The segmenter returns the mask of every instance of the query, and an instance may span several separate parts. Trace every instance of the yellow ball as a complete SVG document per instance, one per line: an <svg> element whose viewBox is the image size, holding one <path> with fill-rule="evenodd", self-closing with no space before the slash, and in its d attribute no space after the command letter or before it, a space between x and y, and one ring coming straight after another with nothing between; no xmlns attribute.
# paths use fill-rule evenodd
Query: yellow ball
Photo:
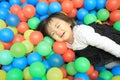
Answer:
<svg viewBox="0 0 120 80"><path fill-rule="evenodd" d="M0 29L7 27L6 26L6 25L5 21L0 19Z"/></svg>
<svg viewBox="0 0 120 80"><path fill-rule="evenodd" d="M67 78L63 78L63 80L70 80Z"/></svg>
<svg viewBox="0 0 120 80"><path fill-rule="evenodd" d="M25 30L24 37L26 40L30 40L29 39L30 34L35 30L27 30L26 32Z"/></svg>
<svg viewBox="0 0 120 80"><path fill-rule="evenodd" d="M7 28L11 29L13 31L14 35L17 34L18 34L17 28L15 27L8 26Z"/></svg>
<svg viewBox="0 0 120 80"><path fill-rule="evenodd" d="M32 80L32 76L31 76L29 71L29 67L26 67L23 71L24 76L24 80Z"/></svg>
<svg viewBox="0 0 120 80"><path fill-rule="evenodd" d="M120 80L120 76L116 76L112 77L112 79L110 80Z"/></svg>
<svg viewBox="0 0 120 80"><path fill-rule="evenodd" d="M4 46L2 42L0 42L0 51L3 50L4 50Z"/></svg>
<svg viewBox="0 0 120 80"><path fill-rule="evenodd" d="M6 72L4 70L0 70L0 80L6 80Z"/></svg>

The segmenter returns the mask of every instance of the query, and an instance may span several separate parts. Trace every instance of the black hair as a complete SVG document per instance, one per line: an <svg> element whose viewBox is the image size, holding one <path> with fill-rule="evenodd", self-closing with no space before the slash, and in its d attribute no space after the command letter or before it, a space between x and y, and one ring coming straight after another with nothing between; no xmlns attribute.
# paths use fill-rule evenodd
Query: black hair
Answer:
<svg viewBox="0 0 120 80"><path fill-rule="evenodd" d="M46 32L46 27L47 27L52 18L58 18L67 22L71 24L70 28L71 27L72 29L75 24L74 20L63 13L59 12L56 13L52 13L54 14L48 15L50 16L46 18L39 23L36 30L41 31L44 36L48 35L47 30Z"/></svg>

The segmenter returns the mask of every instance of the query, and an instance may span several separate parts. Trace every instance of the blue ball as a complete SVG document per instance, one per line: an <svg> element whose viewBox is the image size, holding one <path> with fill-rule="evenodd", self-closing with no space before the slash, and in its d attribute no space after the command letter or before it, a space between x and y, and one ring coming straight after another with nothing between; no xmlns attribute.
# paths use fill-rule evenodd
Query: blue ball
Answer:
<svg viewBox="0 0 120 80"><path fill-rule="evenodd" d="M28 5L29 4L36 5L38 2L38 0L27 0Z"/></svg>
<svg viewBox="0 0 120 80"><path fill-rule="evenodd" d="M40 21L44 20L46 18L50 16L47 14L45 15L40 16Z"/></svg>
<svg viewBox="0 0 120 80"><path fill-rule="evenodd" d="M15 4L20 5L21 4L21 0L9 0L10 5L14 5Z"/></svg>
<svg viewBox="0 0 120 80"><path fill-rule="evenodd" d="M47 71L51 68L49 62L46 60L44 60L43 63L45 66Z"/></svg>
<svg viewBox="0 0 120 80"><path fill-rule="evenodd" d="M11 42L9 41L13 40L14 36L14 34L12 30L8 28L2 28L4 29L0 30L0 40L4 42Z"/></svg>
<svg viewBox="0 0 120 80"><path fill-rule="evenodd" d="M25 69L28 64L27 61L26 57L21 57L19 58L14 58L13 63L12 64L14 68L18 68L22 70Z"/></svg>
<svg viewBox="0 0 120 80"><path fill-rule="evenodd" d="M114 76L120 76L120 66L114 66L111 71Z"/></svg>
<svg viewBox="0 0 120 80"><path fill-rule="evenodd" d="M0 8L0 19L5 20L8 16L9 14L8 9L4 8Z"/></svg>
<svg viewBox="0 0 120 80"><path fill-rule="evenodd" d="M6 22L9 26L14 27L15 27L19 24L20 20L17 15L13 14L9 14L6 19Z"/></svg>
<svg viewBox="0 0 120 80"><path fill-rule="evenodd" d="M32 78L32 80L43 80L40 78Z"/></svg>
<svg viewBox="0 0 120 80"><path fill-rule="evenodd" d="M96 6L96 1L98 0L84 0L84 8L88 10L93 10Z"/></svg>
<svg viewBox="0 0 120 80"><path fill-rule="evenodd" d="M58 67L62 66L64 61L63 60L62 56L59 54L54 53L56 54L51 54L49 58L48 57L48 61L51 67Z"/></svg>
<svg viewBox="0 0 120 80"><path fill-rule="evenodd" d="M0 8L4 8L9 10L11 6L10 5L7 1L4 1L0 2Z"/></svg>
<svg viewBox="0 0 120 80"><path fill-rule="evenodd" d="M96 9L100 9L105 8L106 4L106 0L96 0Z"/></svg>
<svg viewBox="0 0 120 80"><path fill-rule="evenodd" d="M77 75L76 73L74 77L75 79L79 78L83 80L90 80L89 76L87 74L83 73L77 73Z"/></svg>
<svg viewBox="0 0 120 80"><path fill-rule="evenodd" d="M93 10L88 13L93 14L94 14L96 17L97 13L95 10Z"/></svg>
<svg viewBox="0 0 120 80"><path fill-rule="evenodd" d="M50 13L61 12L62 9L60 3L58 2L53 2L51 3L50 3L49 7L49 11Z"/></svg>
<svg viewBox="0 0 120 80"><path fill-rule="evenodd" d="M89 13L88 12L86 9L82 8L81 7L78 11L76 17L77 15L78 20L79 20L83 21L85 16Z"/></svg>
<svg viewBox="0 0 120 80"><path fill-rule="evenodd" d="M2 70L3 70L7 72L13 68L12 64L8 64L10 65L4 65L2 66Z"/></svg>
<svg viewBox="0 0 120 80"><path fill-rule="evenodd" d="M47 14L48 10L48 5L44 2L41 2L37 3L36 7L36 11L39 15L43 15Z"/></svg>
<svg viewBox="0 0 120 80"><path fill-rule="evenodd" d="M27 57L28 64L31 65L32 63L37 61L42 62L42 57L39 53L35 52L31 52L33 53L30 53Z"/></svg>

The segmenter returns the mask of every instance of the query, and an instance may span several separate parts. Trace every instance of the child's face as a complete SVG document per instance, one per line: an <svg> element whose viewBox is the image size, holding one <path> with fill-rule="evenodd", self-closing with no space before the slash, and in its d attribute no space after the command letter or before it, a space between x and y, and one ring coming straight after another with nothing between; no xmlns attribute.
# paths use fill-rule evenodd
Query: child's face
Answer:
<svg viewBox="0 0 120 80"><path fill-rule="evenodd" d="M57 41L59 41L62 42L60 41L70 42L72 37L72 30L70 26L71 26L71 24L66 22L65 21L58 18L51 18L53 19L49 22L51 23L48 23L47 31L50 36Z"/></svg>

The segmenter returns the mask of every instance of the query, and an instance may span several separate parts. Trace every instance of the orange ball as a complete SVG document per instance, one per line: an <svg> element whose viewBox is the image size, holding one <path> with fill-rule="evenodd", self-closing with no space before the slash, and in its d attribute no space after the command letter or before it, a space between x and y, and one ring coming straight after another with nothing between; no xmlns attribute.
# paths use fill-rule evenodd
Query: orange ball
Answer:
<svg viewBox="0 0 120 80"><path fill-rule="evenodd" d="M83 6L84 2L84 0L72 0L72 1L74 8L81 8Z"/></svg>
<svg viewBox="0 0 120 80"><path fill-rule="evenodd" d="M25 3L27 1L25 0L21 0L21 3Z"/></svg>
<svg viewBox="0 0 120 80"><path fill-rule="evenodd" d="M120 10L115 10L111 12L110 15L110 21L115 22L120 20Z"/></svg>
<svg viewBox="0 0 120 80"><path fill-rule="evenodd" d="M24 37L20 34L16 34L13 39L12 42L13 43L17 42L21 42L24 41Z"/></svg>
<svg viewBox="0 0 120 80"><path fill-rule="evenodd" d="M39 31L34 31L30 34L29 38L31 43L36 45L37 44L43 40L43 34Z"/></svg>
<svg viewBox="0 0 120 80"><path fill-rule="evenodd" d="M93 65L90 65L90 67L88 71L86 72L89 76L94 70L94 69Z"/></svg>
<svg viewBox="0 0 120 80"><path fill-rule="evenodd" d="M68 13L69 18L70 17L71 18L75 18L75 17L77 13L77 9L75 8L74 7L70 13Z"/></svg>
<svg viewBox="0 0 120 80"><path fill-rule="evenodd" d="M23 12L25 17L29 18L33 17L36 13L36 10L34 6L30 4L26 5L23 9Z"/></svg>
<svg viewBox="0 0 120 80"><path fill-rule="evenodd" d="M64 61L66 62L70 62L74 60L75 58L75 53L70 49L68 49L62 56Z"/></svg>
<svg viewBox="0 0 120 80"><path fill-rule="evenodd" d="M29 30L29 27L27 23L25 22L20 22L17 27L18 32L23 33L28 30Z"/></svg>
<svg viewBox="0 0 120 80"><path fill-rule="evenodd" d="M20 21L25 22L29 19L27 18L26 18L22 10L18 12L17 16L19 17Z"/></svg>
<svg viewBox="0 0 120 80"><path fill-rule="evenodd" d="M97 79L99 74L97 70L94 70L89 76L91 80L96 80Z"/></svg>
<svg viewBox="0 0 120 80"><path fill-rule="evenodd" d="M10 50L10 49L12 45L12 41L10 42L3 42L4 48L4 49L9 50Z"/></svg>
<svg viewBox="0 0 120 80"><path fill-rule="evenodd" d="M56 2L58 1L56 0L48 0L49 3Z"/></svg>
<svg viewBox="0 0 120 80"><path fill-rule="evenodd" d="M22 9L19 5L15 4L16 5L12 5L10 8L10 12L17 15L18 12L22 10Z"/></svg>
<svg viewBox="0 0 120 80"><path fill-rule="evenodd" d="M74 80L74 77L72 76L68 76L66 77L70 80Z"/></svg>
<svg viewBox="0 0 120 80"><path fill-rule="evenodd" d="M72 1L66 0L64 1L63 1L61 5L62 7L62 11L68 13L70 13L71 12L73 8L73 4Z"/></svg>
<svg viewBox="0 0 120 80"><path fill-rule="evenodd" d="M63 75L63 78L66 78L67 74L66 70L64 69L66 68L60 67L58 68L62 71Z"/></svg>
<svg viewBox="0 0 120 80"><path fill-rule="evenodd" d="M58 41L54 42L53 47L54 52L58 54L64 54L67 50L67 46L65 42L56 42Z"/></svg>
<svg viewBox="0 0 120 80"><path fill-rule="evenodd" d="M39 2L46 2L44 3L48 4L48 1L46 0L39 0Z"/></svg>

